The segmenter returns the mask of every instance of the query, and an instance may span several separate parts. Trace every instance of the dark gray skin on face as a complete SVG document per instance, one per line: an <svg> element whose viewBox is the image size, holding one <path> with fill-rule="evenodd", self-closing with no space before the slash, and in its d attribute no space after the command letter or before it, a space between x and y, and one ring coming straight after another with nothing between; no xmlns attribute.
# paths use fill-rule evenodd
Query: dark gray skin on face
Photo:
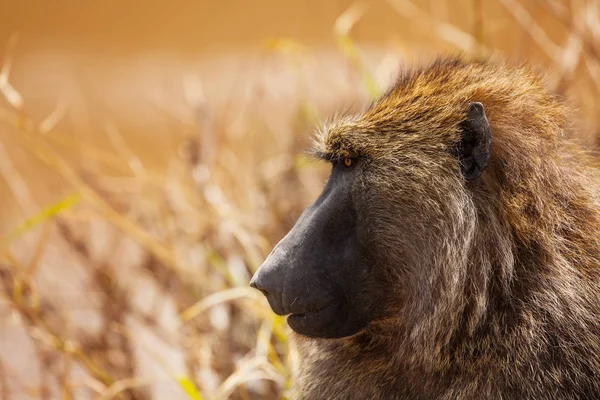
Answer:
<svg viewBox="0 0 600 400"><path fill-rule="evenodd" d="M290 232L281 240L251 280L250 285L258 289L266 296L273 311L279 315L289 315L288 324L296 332L302 335L315 338L340 338L350 336L360 332L373 320L386 316L386 276L384 271L376 268L377 257L369 251L376 247L369 243L369 232L372 228L360 212L370 205L365 202L367 188L357 184L363 168L368 168L368 160L354 159L351 166L347 167L342 160L332 160L332 171L326 186L317 200L306 209ZM462 126L463 138L456 146L454 152L465 180L470 181L477 179L487 165L491 150L491 134L482 103L471 103L466 120Z"/></svg>
<svg viewBox="0 0 600 400"><path fill-rule="evenodd" d="M355 334L365 327L369 320L381 312L377 309L383 304L381 296L377 295L379 282L368 252L368 242L360 223L359 209L356 205L359 195L355 190L356 174L360 167L359 162L348 168L340 161L333 161L332 172L325 188L317 200L305 210L292 229L275 248L253 278L250 284L264 293L273 311L279 315L289 315L288 322L291 328L298 333L309 337L338 338Z"/></svg>

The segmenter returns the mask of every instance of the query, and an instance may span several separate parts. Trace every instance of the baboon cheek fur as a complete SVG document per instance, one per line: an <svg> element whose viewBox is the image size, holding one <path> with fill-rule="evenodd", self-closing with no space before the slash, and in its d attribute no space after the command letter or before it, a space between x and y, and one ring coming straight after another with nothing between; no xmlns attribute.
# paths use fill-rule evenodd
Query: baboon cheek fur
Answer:
<svg viewBox="0 0 600 400"><path fill-rule="evenodd" d="M323 126L317 137L315 153L333 162L332 176L343 176L344 184L336 186L348 203L347 212L335 211L341 215L352 214L352 221L341 230L352 238L352 249L343 251L348 262L336 264L336 258L328 254L323 270L344 271L340 280L332 283L333 272L306 273L319 260L313 257L302 267L292 265L312 236L307 235L279 247L279 264L288 263L310 281L304 283L332 300L343 296L341 311L294 329L302 360L291 397L307 399L600 399L600 173L591 166L590 157L566 140L567 121L574 115L546 90L541 79L527 67L512 67L498 61L479 62L453 58L403 72L389 91L358 115L340 117ZM342 239L314 241L315 251L327 252L326 242L345 250ZM295 279L292 271L283 269L281 280ZM335 236L331 218L321 217ZM321 202L337 210L329 197ZM291 312L280 302L281 314Z"/></svg>

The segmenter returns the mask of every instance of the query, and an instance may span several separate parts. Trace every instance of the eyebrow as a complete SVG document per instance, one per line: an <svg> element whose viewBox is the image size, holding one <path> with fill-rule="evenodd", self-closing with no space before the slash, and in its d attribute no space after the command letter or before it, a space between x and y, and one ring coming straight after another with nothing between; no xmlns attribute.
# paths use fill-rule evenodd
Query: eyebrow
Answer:
<svg viewBox="0 0 600 400"><path fill-rule="evenodd" d="M325 152L318 150L314 149L309 151L308 154L312 157L316 159L325 161L330 162L339 160L341 157L333 152Z"/></svg>

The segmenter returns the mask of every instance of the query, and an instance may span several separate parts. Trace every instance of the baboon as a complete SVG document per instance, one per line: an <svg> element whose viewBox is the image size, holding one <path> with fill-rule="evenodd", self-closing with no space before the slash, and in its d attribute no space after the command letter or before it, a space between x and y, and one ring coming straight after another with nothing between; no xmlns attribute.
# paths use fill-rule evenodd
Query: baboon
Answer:
<svg viewBox="0 0 600 400"><path fill-rule="evenodd" d="M333 165L329 179L319 198L305 210L291 231L278 244L254 276L251 285L263 291L275 313L286 316L303 357L293 398L305 399L600 399L600 173L592 166L593 160L565 138L574 115L545 88L543 80L527 66L512 66L500 61L470 61L460 58L442 58L429 65L402 72L394 86L359 115L342 117L326 125L317 136L315 154Z"/></svg>

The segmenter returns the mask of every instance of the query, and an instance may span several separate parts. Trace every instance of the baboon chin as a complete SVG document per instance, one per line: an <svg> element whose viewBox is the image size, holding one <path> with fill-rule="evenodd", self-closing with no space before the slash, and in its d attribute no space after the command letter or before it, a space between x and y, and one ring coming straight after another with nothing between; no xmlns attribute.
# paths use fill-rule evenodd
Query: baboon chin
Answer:
<svg viewBox="0 0 600 400"><path fill-rule="evenodd" d="M404 72L383 96L359 114L341 118L322 128L313 154L331 164L331 175L321 195L306 209L289 233L279 242L250 283L265 294L275 314L287 315L303 358L292 397L306 399L521 399L584 399L600 397L600 175L586 155L565 140L566 127L572 113L544 88L540 78L528 68L513 68L497 61L471 62L456 57Z"/></svg>

